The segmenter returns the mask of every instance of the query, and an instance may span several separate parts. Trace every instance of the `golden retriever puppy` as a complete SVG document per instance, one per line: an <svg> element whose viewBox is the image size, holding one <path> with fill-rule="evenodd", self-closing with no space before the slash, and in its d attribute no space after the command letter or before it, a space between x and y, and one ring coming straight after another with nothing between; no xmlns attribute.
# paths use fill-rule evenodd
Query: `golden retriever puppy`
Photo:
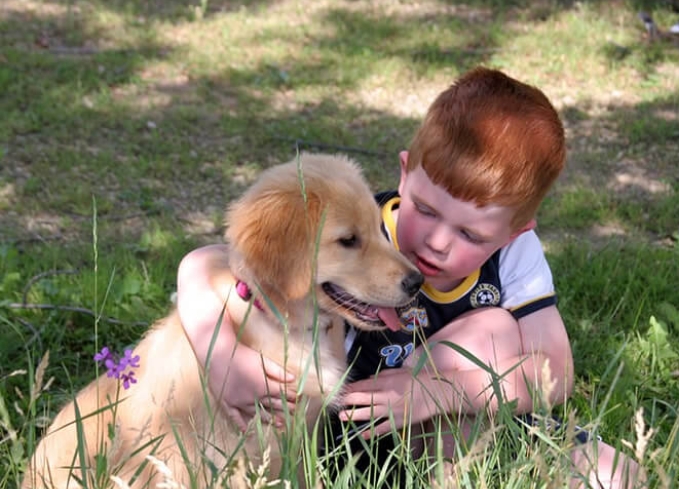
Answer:
<svg viewBox="0 0 679 489"><path fill-rule="evenodd" d="M423 282L421 274L381 235L379 209L358 167L344 156L302 154L297 160L265 170L257 181L228 209L226 239L230 249L213 268L212 282L225 298L226 327L235 327L240 341L295 373L308 404L305 412L306 424L314 424L323 404L332 404L347 366L344 349L344 320L367 330L382 330L394 315L393 308L408 304ZM206 487L217 478L231 487L246 486L245 481L228 469L248 461L257 467L266 449L271 449L271 478L275 478L280 468L279 444L266 421L262 431L244 435L220 409L220 405L206 387L203 367L198 363L176 311L152 326L130 357L140 356L136 384L123 391L119 380L102 374L60 411L39 444L25 476L22 488L80 488L78 480L95 478L97 463L133 488L154 487L164 479L147 457L149 453L167 465L175 481L187 487ZM108 479L95 487L113 486Z"/></svg>

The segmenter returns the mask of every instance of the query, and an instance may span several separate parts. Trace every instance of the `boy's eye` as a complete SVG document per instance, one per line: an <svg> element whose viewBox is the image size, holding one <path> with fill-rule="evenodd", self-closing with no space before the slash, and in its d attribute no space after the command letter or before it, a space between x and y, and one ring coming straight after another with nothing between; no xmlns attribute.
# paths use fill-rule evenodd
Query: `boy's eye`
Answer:
<svg viewBox="0 0 679 489"><path fill-rule="evenodd" d="M482 244L484 240L482 240L473 234L471 234L468 230L464 229L463 228L460 232L464 238L464 239L473 244Z"/></svg>
<svg viewBox="0 0 679 489"><path fill-rule="evenodd" d="M428 207L421 204L415 204L415 209L421 214L427 216L435 216L435 214L433 210Z"/></svg>

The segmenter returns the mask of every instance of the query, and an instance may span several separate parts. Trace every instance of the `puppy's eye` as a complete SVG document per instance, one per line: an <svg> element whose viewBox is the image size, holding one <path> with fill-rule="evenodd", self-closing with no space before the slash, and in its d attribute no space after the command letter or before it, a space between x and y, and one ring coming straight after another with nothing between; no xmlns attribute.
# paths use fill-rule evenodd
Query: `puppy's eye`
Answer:
<svg viewBox="0 0 679 489"><path fill-rule="evenodd" d="M359 238L355 235L353 234L351 235L339 238L338 242L344 247L349 248L354 248L358 246L359 244Z"/></svg>

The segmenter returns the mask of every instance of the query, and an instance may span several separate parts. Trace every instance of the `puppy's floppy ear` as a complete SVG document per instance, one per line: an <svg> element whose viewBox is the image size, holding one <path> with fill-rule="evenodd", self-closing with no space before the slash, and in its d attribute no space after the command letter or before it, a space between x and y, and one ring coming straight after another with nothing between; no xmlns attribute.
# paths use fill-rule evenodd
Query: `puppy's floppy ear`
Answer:
<svg viewBox="0 0 679 489"><path fill-rule="evenodd" d="M230 206L227 212L227 225L226 238L234 252L238 255L241 261L233 271L237 274L244 273L258 284L273 302L298 299L308 294L311 285L314 255L314 248L321 212L319 199L312 194L307 194L306 201L299 186L295 188L276 188L275 184L265 189L255 186L240 199Z"/></svg>

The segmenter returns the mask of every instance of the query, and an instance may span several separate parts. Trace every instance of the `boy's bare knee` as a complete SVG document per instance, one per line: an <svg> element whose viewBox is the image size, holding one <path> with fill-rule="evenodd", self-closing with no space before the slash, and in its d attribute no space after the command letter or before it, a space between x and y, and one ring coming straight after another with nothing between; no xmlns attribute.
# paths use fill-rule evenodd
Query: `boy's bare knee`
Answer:
<svg viewBox="0 0 679 489"><path fill-rule="evenodd" d="M451 342L485 364L494 364L507 358L515 357L520 353L521 341L517 320L507 311L501 308L490 307L473 310L464 314L454 320L429 339L431 347L429 353L432 362L440 368L446 370L464 370L478 368L478 363L470 360L467 355L462 355L449 348ZM439 338L446 341L438 343Z"/></svg>
<svg viewBox="0 0 679 489"><path fill-rule="evenodd" d="M644 487L643 483L645 479L643 471L636 462L611 446L602 442L595 444L589 443L576 447L571 454L571 458L576 474L573 478L570 485L572 489L583 489L589 487L600 487L606 489L630 489Z"/></svg>

